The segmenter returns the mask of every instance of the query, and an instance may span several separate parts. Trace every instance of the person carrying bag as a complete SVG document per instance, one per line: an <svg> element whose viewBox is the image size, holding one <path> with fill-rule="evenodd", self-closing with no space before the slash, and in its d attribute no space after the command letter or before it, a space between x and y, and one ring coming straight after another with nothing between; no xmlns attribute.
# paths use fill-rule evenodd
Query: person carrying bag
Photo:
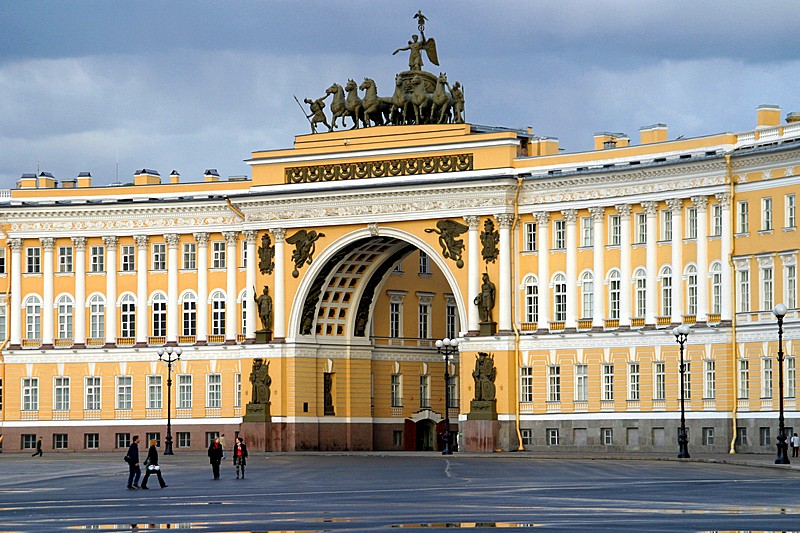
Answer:
<svg viewBox="0 0 800 533"><path fill-rule="evenodd" d="M150 441L150 445L147 457L144 463L146 470L144 477L141 484L141 489L144 490L148 489L147 484L150 475L154 473L158 478L159 484L162 489L168 486L164 481L158 461L158 455L155 438Z"/></svg>

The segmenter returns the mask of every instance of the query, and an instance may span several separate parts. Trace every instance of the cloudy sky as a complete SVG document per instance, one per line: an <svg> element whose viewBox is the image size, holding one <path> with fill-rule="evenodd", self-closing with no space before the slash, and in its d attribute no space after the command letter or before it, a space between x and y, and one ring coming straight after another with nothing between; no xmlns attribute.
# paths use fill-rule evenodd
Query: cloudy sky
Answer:
<svg viewBox="0 0 800 533"><path fill-rule="evenodd" d="M797 30L798 5L792 1L605 0L413 2L394 0L213 1L83 0L78 1L0 0L0 188L13 188L21 174L46 170L60 179L70 179L87 170L97 185L130 181L137 168L157 169L163 177L176 168L185 182L200 180L205 169L216 168L222 177L250 174L244 162L251 151L291 147L295 135L308 133L308 125L292 96L319 98L331 83L373 77L381 95L389 95L395 73L407 69L408 52L391 56L417 29L412 16L420 8L427 17L426 35L436 39L441 67L426 64L425 70L446 72L451 83L459 80L465 88L467 121L478 124L512 127L532 127L535 134L557 137L568 152L590 149L595 131L624 132L638 143L638 128L658 122L669 124L669 138L753 129L758 104L780 104L783 114L800 110L800 34Z"/></svg>

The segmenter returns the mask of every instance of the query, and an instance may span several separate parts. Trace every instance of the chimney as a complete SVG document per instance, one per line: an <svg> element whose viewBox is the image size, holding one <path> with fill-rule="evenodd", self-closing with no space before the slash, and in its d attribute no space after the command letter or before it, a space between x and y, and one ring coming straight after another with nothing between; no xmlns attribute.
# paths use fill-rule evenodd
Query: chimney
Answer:
<svg viewBox="0 0 800 533"><path fill-rule="evenodd" d="M600 150L609 149L629 146L630 140L626 134L622 133L599 132L594 134L594 150Z"/></svg>
<svg viewBox="0 0 800 533"><path fill-rule="evenodd" d="M38 182L36 174L30 173L25 173L27 174L22 174L21 178L17 182L17 189L33 189L37 188Z"/></svg>
<svg viewBox="0 0 800 533"><path fill-rule="evenodd" d="M668 140L668 129L666 124L661 123L640 127L640 140L641 144L648 144L660 142L664 142Z"/></svg>
<svg viewBox="0 0 800 533"><path fill-rule="evenodd" d="M170 179L170 183L172 184L176 184L180 183L180 176L177 170L172 170L169 177Z"/></svg>
<svg viewBox="0 0 800 533"><path fill-rule="evenodd" d="M786 122L791 124L792 123L796 123L800 122L800 113L796 112L792 112L787 114L786 118Z"/></svg>
<svg viewBox="0 0 800 533"><path fill-rule="evenodd" d="M781 106L765 104L761 104L757 109L757 128L763 128L779 126L781 122Z"/></svg>
<svg viewBox="0 0 800 533"><path fill-rule="evenodd" d="M204 176L204 182L216 182L220 181L220 177L217 169L206 169Z"/></svg>
<svg viewBox="0 0 800 533"><path fill-rule="evenodd" d="M47 189L56 188L56 180L52 174L47 172L40 172L38 179L38 188Z"/></svg>
<svg viewBox="0 0 800 533"><path fill-rule="evenodd" d="M134 178L134 186L147 185L157 185L161 183L161 179L159 174L157 171L149 169L141 169L135 173Z"/></svg>
<svg viewBox="0 0 800 533"><path fill-rule="evenodd" d="M90 172L80 172L77 178L77 188L88 188L92 186L92 177Z"/></svg>

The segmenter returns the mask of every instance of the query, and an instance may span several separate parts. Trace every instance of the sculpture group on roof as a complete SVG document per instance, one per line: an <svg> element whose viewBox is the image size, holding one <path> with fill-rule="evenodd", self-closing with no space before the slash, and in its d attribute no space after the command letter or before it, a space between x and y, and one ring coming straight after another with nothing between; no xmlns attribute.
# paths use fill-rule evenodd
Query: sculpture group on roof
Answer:
<svg viewBox="0 0 800 533"><path fill-rule="evenodd" d="M330 131L335 130L341 117L341 127L347 127L347 118L352 124L350 129L382 125L396 125L464 123L464 97L463 88L458 80L451 86L444 71L437 76L423 70L423 50L431 64L439 65L435 39L424 36L425 17L419 10L414 16L418 23L419 35L414 34L406 46L396 49L393 54L403 51L409 51L409 70L396 74L392 96L379 96L376 82L367 76L360 85L350 78L344 86L334 83L326 89L324 96L316 99L305 98L304 102L309 106L310 113L306 113L313 133L318 133L317 125L322 124ZM325 111L328 96L333 96L330 105L330 122ZM359 91L364 93L361 97Z"/></svg>

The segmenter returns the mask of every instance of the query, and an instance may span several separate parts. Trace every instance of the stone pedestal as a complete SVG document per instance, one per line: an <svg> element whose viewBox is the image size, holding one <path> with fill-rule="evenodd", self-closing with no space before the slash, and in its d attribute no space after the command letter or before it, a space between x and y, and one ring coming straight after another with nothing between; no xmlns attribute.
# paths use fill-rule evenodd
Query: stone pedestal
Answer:
<svg viewBox="0 0 800 533"><path fill-rule="evenodd" d="M272 427L270 409L270 404L257 404L249 403L246 407L246 411L240 429L240 434L249 450L256 451L271 451L271 435Z"/></svg>
<svg viewBox="0 0 800 533"><path fill-rule="evenodd" d="M258 423L271 422L271 418L270 409L271 403L263 404L248 403L246 407L246 411L242 422L254 422Z"/></svg>
<svg viewBox="0 0 800 533"><path fill-rule="evenodd" d="M470 419L469 415L467 420L463 422L463 439L464 451L471 452L493 452L500 448L499 435L500 424L498 420L482 420Z"/></svg>
<svg viewBox="0 0 800 533"><path fill-rule="evenodd" d="M486 401L480 400L472 400L470 403L470 411L467 415L467 420L497 420L496 400L490 400Z"/></svg>
<svg viewBox="0 0 800 533"><path fill-rule="evenodd" d="M256 333L256 338L255 343L260 344L266 344L272 341L272 332L264 330L257 330Z"/></svg>
<svg viewBox="0 0 800 533"><path fill-rule="evenodd" d="M497 323L492 321L488 322L480 322L479 325L480 329L479 330L480 336L490 336L495 335Z"/></svg>

